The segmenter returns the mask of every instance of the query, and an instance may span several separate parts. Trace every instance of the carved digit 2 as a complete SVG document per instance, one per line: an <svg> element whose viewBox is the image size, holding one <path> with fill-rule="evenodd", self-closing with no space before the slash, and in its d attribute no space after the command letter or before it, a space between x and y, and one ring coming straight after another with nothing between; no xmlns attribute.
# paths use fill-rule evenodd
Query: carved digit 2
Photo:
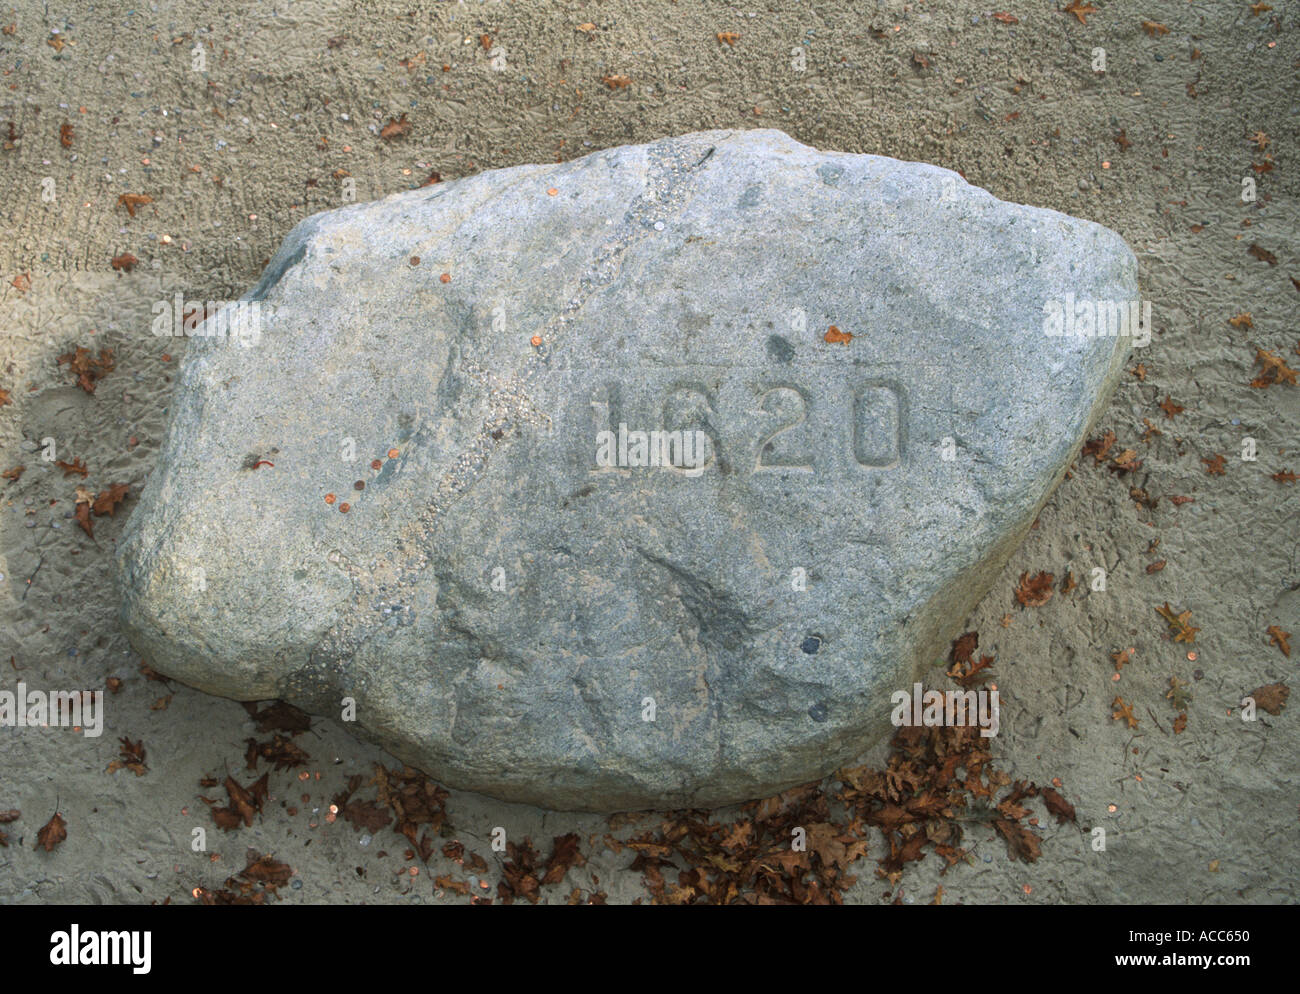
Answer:
<svg viewBox="0 0 1300 994"><path fill-rule="evenodd" d="M813 470L811 462L773 460L769 462L765 460L765 454L774 439L779 435L796 427L806 421L807 403L803 395L799 390L789 387L776 387L765 392L760 400L760 409L766 413L773 414L779 413L769 407L769 400L778 394L789 394L794 396L798 403L798 416L793 420L780 425L759 440L757 452L755 471L785 469Z"/></svg>

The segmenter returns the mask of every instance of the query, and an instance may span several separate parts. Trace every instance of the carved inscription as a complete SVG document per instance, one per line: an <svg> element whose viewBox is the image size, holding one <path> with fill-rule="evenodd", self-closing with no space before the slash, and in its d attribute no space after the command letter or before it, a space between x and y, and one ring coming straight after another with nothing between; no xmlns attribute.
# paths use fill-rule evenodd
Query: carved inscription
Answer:
<svg viewBox="0 0 1300 994"><path fill-rule="evenodd" d="M901 465L906 416L903 390L898 383L866 376L816 383L811 375L776 380L758 369L731 371L720 377L682 377L665 389L611 379L591 395L591 434L579 441L587 453L583 459L593 472L629 472L627 466L596 465L594 437L634 437L641 431L650 436L697 438L703 446L690 471L656 460L655 467L694 476L710 471L761 478L803 473L812 476L892 469Z"/></svg>

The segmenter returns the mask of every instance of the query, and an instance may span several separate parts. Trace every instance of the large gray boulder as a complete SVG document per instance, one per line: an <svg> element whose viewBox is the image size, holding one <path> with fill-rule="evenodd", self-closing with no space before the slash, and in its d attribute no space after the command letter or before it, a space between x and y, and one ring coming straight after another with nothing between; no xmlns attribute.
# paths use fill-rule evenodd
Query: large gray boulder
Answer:
<svg viewBox="0 0 1300 994"><path fill-rule="evenodd" d="M193 337L186 353L161 456L120 543L124 629L155 669L207 692L243 700L279 697L338 718L351 697L362 732L446 784L564 810L713 805L764 795L827 774L890 730L891 697L938 657L1036 516L1113 387L1131 340L1060 318L1137 297L1135 257L1113 231L1051 211L1004 203L942 168L870 156L815 151L774 130L706 132L595 153L573 162L501 169L316 215L295 227L244 304L260 306L260 337ZM702 465L636 467L639 431L679 431L702 442ZM826 341L831 325L853 339Z"/></svg>

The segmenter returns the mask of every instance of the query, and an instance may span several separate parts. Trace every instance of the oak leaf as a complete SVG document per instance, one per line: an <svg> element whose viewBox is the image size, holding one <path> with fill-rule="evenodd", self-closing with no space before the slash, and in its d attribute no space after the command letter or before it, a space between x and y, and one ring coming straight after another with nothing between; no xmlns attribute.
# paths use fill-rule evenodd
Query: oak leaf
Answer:
<svg viewBox="0 0 1300 994"><path fill-rule="evenodd" d="M116 367L112 348L102 348L98 358L94 357L89 349L77 346L74 350L58 357L56 361L58 365L69 364L69 369L77 378L76 382L85 392L93 394L98 380Z"/></svg>
<svg viewBox="0 0 1300 994"><path fill-rule="evenodd" d="M1254 698L1257 707L1272 715L1279 715L1285 707L1289 693L1289 688L1286 684L1280 682L1262 686L1251 692L1250 697Z"/></svg>
<svg viewBox="0 0 1300 994"><path fill-rule="evenodd" d="M84 478L88 475L88 470L83 460L79 458L70 463L60 460L55 461L55 466L64 471L65 477L76 474Z"/></svg>
<svg viewBox="0 0 1300 994"><path fill-rule="evenodd" d="M1031 578L1027 571L1021 574L1015 596L1022 606L1027 607L1031 606L1036 607L1046 604L1051 598L1055 592L1053 586L1055 578L1053 574L1041 571Z"/></svg>
<svg viewBox="0 0 1300 994"><path fill-rule="evenodd" d="M390 140L408 135L412 129L412 124L408 122L406 113L402 113L398 119L390 118L387 124L380 130L380 138L384 140Z"/></svg>
<svg viewBox="0 0 1300 994"><path fill-rule="evenodd" d="M1117 695L1111 705L1113 709L1112 716L1112 720L1123 720L1127 722L1129 728L1133 729L1138 727L1139 719L1134 716L1132 712L1133 704L1125 703L1121 697Z"/></svg>
<svg viewBox="0 0 1300 994"><path fill-rule="evenodd" d="M1082 449L1083 455L1092 455L1097 463L1105 461L1107 454L1116 441L1115 433L1111 430L1107 430L1101 437L1087 441Z"/></svg>
<svg viewBox="0 0 1300 994"><path fill-rule="evenodd" d="M1297 371L1287 365L1284 357L1262 349L1257 349L1256 362L1263 367L1259 376L1252 380L1250 386L1259 389L1265 389L1274 384L1286 383L1292 385L1297 385Z"/></svg>
<svg viewBox="0 0 1300 994"><path fill-rule="evenodd" d="M1173 633L1173 641L1190 643L1195 641L1195 633L1202 629L1190 625L1192 613L1189 609L1176 615L1167 602L1162 607L1155 609L1158 614L1165 619Z"/></svg>
<svg viewBox="0 0 1300 994"><path fill-rule="evenodd" d="M1278 625L1270 625L1266 630L1266 634L1270 635L1270 643L1276 645L1284 655L1289 658L1290 654L1289 638L1291 633L1284 631Z"/></svg>
<svg viewBox="0 0 1300 994"><path fill-rule="evenodd" d="M1082 0L1072 0L1064 9L1065 12L1074 14L1081 24L1087 24L1087 15L1096 13L1098 9L1089 4L1082 3Z"/></svg>

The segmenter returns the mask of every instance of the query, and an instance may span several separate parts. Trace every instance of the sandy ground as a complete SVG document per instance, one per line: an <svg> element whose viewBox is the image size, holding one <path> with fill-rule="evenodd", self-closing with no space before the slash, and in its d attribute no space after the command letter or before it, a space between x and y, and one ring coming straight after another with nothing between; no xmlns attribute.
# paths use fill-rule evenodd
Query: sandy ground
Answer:
<svg viewBox="0 0 1300 994"><path fill-rule="evenodd" d="M1004 716L993 752L1010 775L1060 786L1078 811L1078 826L1041 819L1042 859L1015 863L990 829L967 838L975 858L941 876L937 856L909 866L897 890L873 876L876 843L846 901L928 901L942 882L945 902L1295 902L1300 895L1299 719L1293 708L1246 723L1239 700L1259 685L1291 681L1295 665L1265 634L1269 625L1300 634L1300 489L1270 475L1300 468L1300 392L1286 384L1251 389L1257 347L1297 362L1297 146L1300 6L1280 0L1256 14L1245 2L1097 1L1086 23L1047 4L1004 0L1015 24L979 4L952 2L693 4L651 0L563 3L163 2L0 6L0 391L0 471L24 464L22 477L0 484L0 688L97 689L118 676L103 736L0 726L0 810L21 809L0 852L0 902L183 902L243 867L246 847L290 862L296 875L281 902L466 902L432 882L440 873L495 884L501 863L488 838L497 825L548 850L551 837L577 831L588 862L542 898L562 902L575 886L618 903L649 897L629 855L605 847L606 819L514 806L456 791L446 803L455 837L489 862L477 875L437 855L414 877L391 830L369 839L322 810L350 776L392 759L327 719L297 740L312 756L306 783L293 771L272 773L266 809L248 829L216 831L199 796L204 775L252 780L242 756L254 728L241 705L146 679L116 623L111 553L135 496L86 536L73 519L75 487L144 486L154 462L182 343L149 334L150 305L177 290L202 300L243 294L294 222L342 202L342 169L364 199L497 166L572 158L593 149L710 127L776 127L821 148L882 154L946 165L1002 198L1065 211L1113 227L1134 247L1157 329L1101 421L1144 464L1126 477L1084 456L967 625L994 657ZM86 394L55 359L77 346L114 349L117 367ZM1021 572L1042 570L1081 581L1040 608L1021 609L1012 595ZM105 772L123 735L146 746L148 773ZM1172 641L1155 609L1167 602L1200 629L1193 644ZM35 849L35 833L57 809L67 822L67 839L51 852ZM1174 734L1169 678L1190 684L1186 731ZM90 469L84 481L41 459L43 438ZM404 113L412 127L405 139L381 140L378 128ZM1132 704L1138 727L1111 718L1116 693ZM117 200L125 192L152 197L132 218ZM209 853L190 851L194 827L207 826ZM140 259L131 273L109 266L123 252ZM1135 650L1116 682L1112 652ZM499 70L478 39L486 33L505 63ZM1242 176L1257 182L1257 200L1242 203ZM194 43L205 45L206 72L192 69ZM1105 591L1088 588L1095 566L1106 569ZM1159 499L1152 508L1133 501L1132 485ZM1257 440L1258 460L1241 460L1245 437ZM1091 847L1094 826L1107 829L1106 851ZM1170 419L1157 405L1168 397L1185 409ZM1106 73L1093 71L1094 49L1105 49ZM1201 460L1225 455L1221 476Z"/></svg>

